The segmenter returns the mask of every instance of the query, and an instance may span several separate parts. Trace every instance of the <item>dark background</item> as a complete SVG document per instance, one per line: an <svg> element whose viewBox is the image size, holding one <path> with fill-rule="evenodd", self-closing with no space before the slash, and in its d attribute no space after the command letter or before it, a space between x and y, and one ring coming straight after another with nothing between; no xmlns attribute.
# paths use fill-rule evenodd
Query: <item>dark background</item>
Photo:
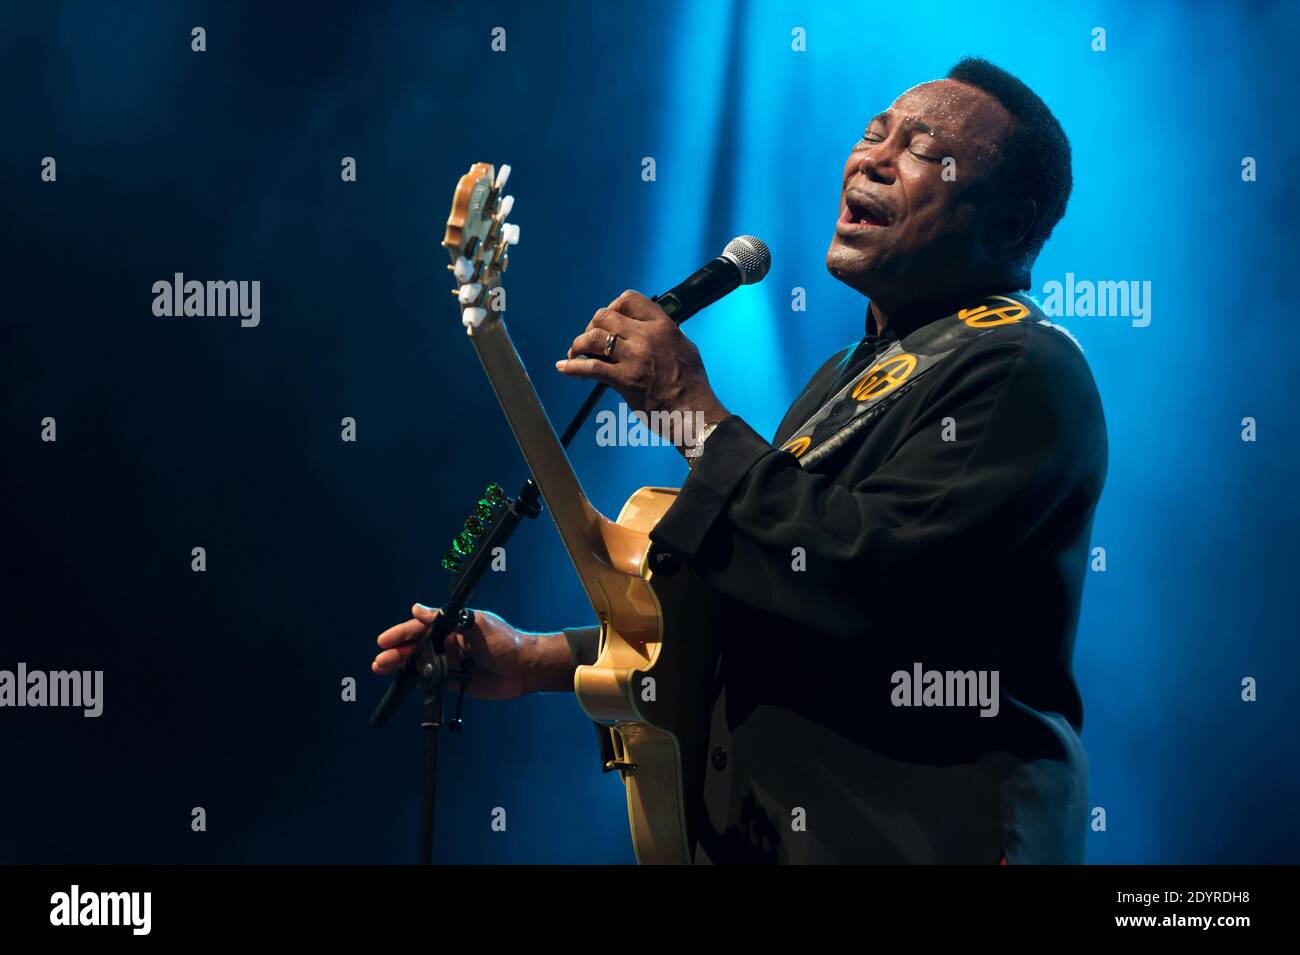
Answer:
<svg viewBox="0 0 1300 955"><path fill-rule="evenodd" d="M1075 199L1035 270L1034 292L1063 277L1153 281L1153 323L1140 329L1121 317L1062 320L1084 347L1103 393L1111 436L1111 472L1094 533L1108 570L1089 577L1076 661L1085 703L1093 804L1107 809L1108 831L1089 834L1092 862L1295 862L1300 844L1296 731L1294 323L1295 5L923 5L910 12L857 4L34 4L1 12L5 296L1 330L4 472L0 668L104 670L104 716L86 720L78 710L0 710L0 862L393 862L413 859L421 766L415 701L381 734L365 723L385 684L368 673L375 634L446 592L438 558L487 480L517 488L524 468L460 327L439 242L455 179L474 161L511 162L522 240L507 276L511 331L554 418L565 420L586 391L549 370L593 311L627 287L661 292L745 231L772 245L773 274L690 325L723 401L768 435L813 368L862 331L863 302L824 273L842 162L867 120L909 85L940 75L962 54L983 54L1020 75L1058 112L1075 145ZM444 738L438 860L450 862L632 862L620 783L599 773L591 728L570 696L469 704L467 733ZM591 619L552 527L546 519L523 528L478 600L522 626L549 630ZM572 454L592 498L609 515L639 485L681 483L685 467L668 449L597 448L590 430ZM151 283L179 272L198 280L261 280L261 323L153 316ZM1259 680L1259 703L1239 701L1242 677ZM1244 155L1258 158L1259 182L1240 181ZM358 182L340 181L341 157L357 158ZM58 182L39 181L43 156L58 160ZM208 832L190 832L192 807L208 810ZM1257 418L1259 441L1240 441L1242 417ZM191 27L207 28L207 52L190 51ZM490 51L492 27L507 28L507 53ZM808 52L790 51L793 26L808 30ZM358 442L340 441L342 417L357 419ZM207 548L207 572L190 571L192 547ZM40 442L44 416L57 419L58 442ZM790 311L792 288L807 289L808 311ZM1096 25L1109 31L1105 54L1089 48ZM358 702L340 700L343 678L358 680ZM507 809L507 832L490 830L492 808ZM657 181L641 181L644 156L656 157Z"/></svg>

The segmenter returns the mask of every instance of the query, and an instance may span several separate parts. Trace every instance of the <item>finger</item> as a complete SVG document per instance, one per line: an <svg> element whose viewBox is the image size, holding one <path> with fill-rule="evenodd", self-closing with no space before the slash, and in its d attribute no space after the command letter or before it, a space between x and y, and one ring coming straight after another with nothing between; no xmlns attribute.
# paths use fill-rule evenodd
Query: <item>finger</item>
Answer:
<svg viewBox="0 0 1300 955"><path fill-rule="evenodd" d="M644 321L667 317L663 309L649 298L634 290L626 290L608 306L609 310L620 313L636 321Z"/></svg>
<svg viewBox="0 0 1300 955"><path fill-rule="evenodd" d="M444 651L449 667L453 669L459 668L468 653L465 638L462 634L453 632L447 638L444 644Z"/></svg>
<svg viewBox="0 0 1300 955"><path fill-rule="evenodd" d="M387 649L406 645L417 642L429 632L429 625L419 620L409 620L385 631L378 636L377 643L381 648Z"/></svg>
<svg viewBox="0 0 1300 955"><path fill-rule="evenodd" d="M413 605L411 610L412 616L428 624L432 624L440 612L438 608L429 607L418 602Z"/></svg>
<svg viewBox="0 0 1300 955"><path fill-rule="evenodd" d="M598 309L589 324L589 328L597 328L614 333L623 338L631 338L636 334L639 322L625 314L610 308Z"/></svg>
<svg viewBox="0 0 1300 955"><path fill-rule="evenodd" d="M568 358L556 362L556 370L569 377L596 380L617 388L624 378L617 363L607 362L592 358Z"/></svg>
<svg viewBox="0 0 1300 955"><path fill-rule="evenodd" d="M599 355L603 350L603 342L599 345L594 344L593 330L589 328L575 338L566 352L566 359L571 359L578 355ZM603 334L607 336L608 333L602 333L595 331L597 335Z"/></svg>
<svg viewBox="0 0 1300 955"><path fill-rule="evenodd" d="M592 355L599 357L606 355L606 347L611 333L624 340L632 338L639 323L625 316L607 309L600 309L595 313L586 330L576 338L569 349L566 357L572 358L578 355Z"/></svg>
<svg viewBox="0 0 1300 955"><path fill-rule="evenodd" d="M595 356L598 360L617 361L618 357L615 353L620 348L616 341L612 351L610 347L610 337L613 333L617 339L625 337L599 327L593 327L575 339L568 352L567 357L572 358L579 356Z"/></svg>
<svg viewBox="0 0 1300 955"><path fill-rule="evenodd" d="M418 648L414 645L385 650L377 655L372 663L372 671L378 674L383 675L395 672L401 669Z"/></svg>

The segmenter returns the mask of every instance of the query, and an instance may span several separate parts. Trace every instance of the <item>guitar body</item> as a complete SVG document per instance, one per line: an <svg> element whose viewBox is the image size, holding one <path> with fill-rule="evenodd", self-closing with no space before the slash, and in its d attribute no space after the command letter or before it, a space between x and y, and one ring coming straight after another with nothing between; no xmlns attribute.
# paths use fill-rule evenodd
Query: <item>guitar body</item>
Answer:
<svg viewBox="0 0 1300 955"><path fill-rule="evenodd" d="M627 575L626 586L603 594L612 612L607 619L602 613L599 653L595 664L577 668L574 689L586 714L609 729L614 758L606 768L619 771L626 788L631 836L638 861L644 864L682 864L692 862L702 807L703 774L707 768L711 685L717 666L716 626L713 601L695 574L665 555L652 555L648 533L677 498L677 489L643 487L626 502L616 522L601 521L607 551L616 567Z"/></svg>

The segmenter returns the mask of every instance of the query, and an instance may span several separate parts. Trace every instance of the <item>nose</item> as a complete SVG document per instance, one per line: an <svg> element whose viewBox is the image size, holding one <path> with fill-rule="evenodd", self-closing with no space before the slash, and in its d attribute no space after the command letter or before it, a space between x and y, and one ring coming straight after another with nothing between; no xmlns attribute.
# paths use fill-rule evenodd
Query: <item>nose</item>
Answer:
<svg viewBox="0 0 1300 955"><path fill-rule="evenodd" d="M856 170L870 181L878 183L892 183L896 173L893 155L887 148L887 143L874 143L862 150L856 161Z"/></svg>

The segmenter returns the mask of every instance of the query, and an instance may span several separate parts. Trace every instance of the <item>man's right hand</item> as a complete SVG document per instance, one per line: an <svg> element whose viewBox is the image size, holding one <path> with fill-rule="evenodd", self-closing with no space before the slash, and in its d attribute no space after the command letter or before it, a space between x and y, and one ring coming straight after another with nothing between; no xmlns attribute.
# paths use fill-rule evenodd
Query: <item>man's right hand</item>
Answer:
<svg viewBox="0 0 1300 955"><path fill-rule="evenodd" d="M531 633L518 630L497 615L484 611L474 611L474 627L447 635L444 648L450 668L458 668L467 655L473 660L472 677L466 688L467 695L483 699L505 700L537 691L572 691L575 665L566 639L562 633ZM381 650L372 662L372 672L381 675L396 673L414 652L422 638L427 635L440 611L416 603L412 608L412 619L390 628L379 635L377 642Z"/></svg>

